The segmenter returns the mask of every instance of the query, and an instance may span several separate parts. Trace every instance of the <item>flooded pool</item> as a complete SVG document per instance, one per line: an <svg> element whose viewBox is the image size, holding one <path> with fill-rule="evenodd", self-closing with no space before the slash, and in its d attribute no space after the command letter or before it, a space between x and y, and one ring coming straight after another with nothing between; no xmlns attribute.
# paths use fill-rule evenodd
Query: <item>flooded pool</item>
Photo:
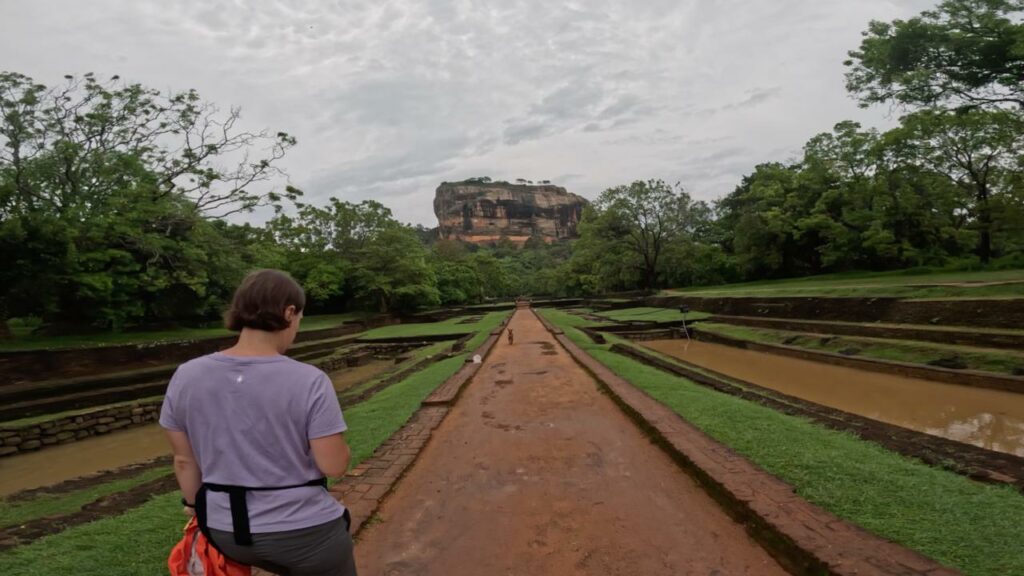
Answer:
<svg viewBox="0 0 1024 576"><path fill-rule="evenodd" d="M859 370L696 341L665 340L644 342L647 347L709 369L807 400L888 423L1001 452L1024 456L1024 394L953 385Z"/></svg>
<svg viewBox="0 0 1024 576"><path fill-rule="evenodd" d="M329 375L334 385L336 391L341 392L374 378L383 373L394 366L394 361L390 360L381 360L373 359L361 365L353 367L341 369L330 373Z"/></svg>
<svg viewBox="0 0 1024 576"><path fill-rule="evenodd" d="M113 469L170 454L170 448L159 425L153 424L113 432L62 445L49 447L40 451L0 459L0 497L23 490L46 486L104 470Z"/></svg>

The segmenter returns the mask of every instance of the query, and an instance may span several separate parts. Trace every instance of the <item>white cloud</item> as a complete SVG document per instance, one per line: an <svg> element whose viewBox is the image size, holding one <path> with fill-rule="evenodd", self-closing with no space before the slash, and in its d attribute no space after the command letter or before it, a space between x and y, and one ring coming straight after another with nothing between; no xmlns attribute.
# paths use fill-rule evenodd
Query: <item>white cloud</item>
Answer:
<svg viewBox="0 0 1024 576"><path fill-rule="evenodd" d="M761 0L662 0L636 3L623 0L482 2L478 0L281 2L277 0L92 1L40 0L4 3L0 11L0 69L20 71L44 82L56 82L64 73L114 74L161 89L193 88L222 106L241 105L247 125L289 131L301 142L285 160L291 181L315 201L332 195L351 200L379 198L405 220L433 225L432 194L439 181L484 175L500 178L553 179L586 196L634 179L658 178L682 182L698 198L712 199L730 191L756 163L791 158L809 137L848 117L873 125L888 123L882 110L860 111L844 91L842 61L870 20L911 16L934 3L926 0Z"/></svg>

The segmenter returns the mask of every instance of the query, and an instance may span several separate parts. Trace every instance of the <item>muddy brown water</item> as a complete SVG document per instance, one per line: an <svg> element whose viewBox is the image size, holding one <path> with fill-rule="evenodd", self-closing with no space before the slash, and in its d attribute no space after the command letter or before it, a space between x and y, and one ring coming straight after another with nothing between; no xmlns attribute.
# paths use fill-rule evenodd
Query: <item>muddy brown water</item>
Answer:
<svg viewBox="0 0 1024 576"><path fill-rule="evenodd" d="M1024 456L1024 395L1000 391L954 385L865 371L698 341L664 340L643 342L643 345L657 351L721 373L820 404L888 423L997 451Z"/></svg>
<svg viewBox="0 0 1024 576"><path fill-rule="evenodd" d="M784 573L774 560L656 445L598 388L596 382L559 346L530 311L519 310L510 323L517 336L514 346L501 339L407 474L360 535L356 548L358 571L365 576L398 574L435 575L523 574L540 575L590 574L655 575L702 574L775 576Z"/></svg>
<svg viewBox="0 0 1024 576"><path fill-rule="evenodd" d="M159 425L152 424L118 431L62 445L50 447L37 452L0 459L0 497L24 490L51 485L65 480L116 468L170 454L170 448Z"/></svg>

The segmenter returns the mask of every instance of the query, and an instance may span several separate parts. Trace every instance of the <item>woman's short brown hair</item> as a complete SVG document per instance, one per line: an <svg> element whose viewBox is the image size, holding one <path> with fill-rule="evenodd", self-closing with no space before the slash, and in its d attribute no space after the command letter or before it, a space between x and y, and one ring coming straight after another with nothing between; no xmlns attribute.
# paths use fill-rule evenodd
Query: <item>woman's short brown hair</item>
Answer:
<svg viewBox="0 0 1024 576"><path fill-rule="evenodd" d="M251 272L243 280L235 292L229 309L225 316L225 325L229 330L240 331L245 328L274 332L286 329L290 324L283 313L290 306L294 306L297 314L304 309L305 297L303 289L285 272L272 269L264 269Z"/></svg>

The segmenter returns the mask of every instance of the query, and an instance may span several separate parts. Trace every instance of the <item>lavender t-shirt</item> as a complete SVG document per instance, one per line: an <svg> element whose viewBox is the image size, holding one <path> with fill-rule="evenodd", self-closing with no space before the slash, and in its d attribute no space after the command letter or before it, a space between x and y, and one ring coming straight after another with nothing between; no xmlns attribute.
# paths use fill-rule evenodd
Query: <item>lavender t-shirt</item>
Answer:
<svg viewBox="0 0 1024 576"><path fill-rule="evenodd" d="M190 361L180 366L172 377L164 401L159 422L166 429L185 432L188 436L204 480L211 483L257 487L285 486L299 484L322 477L310 451L309 440L343 432L347 429L331 380L319 369L283 356L240 357L214 353ZM251 531L255 533L276 532L305 528L329 522L342 516L345 508L321 487L303 487L285 490L249 491L247 495ZM209 527L225 531L232 531L228 494L210 491L207 497Z"/></svg>

